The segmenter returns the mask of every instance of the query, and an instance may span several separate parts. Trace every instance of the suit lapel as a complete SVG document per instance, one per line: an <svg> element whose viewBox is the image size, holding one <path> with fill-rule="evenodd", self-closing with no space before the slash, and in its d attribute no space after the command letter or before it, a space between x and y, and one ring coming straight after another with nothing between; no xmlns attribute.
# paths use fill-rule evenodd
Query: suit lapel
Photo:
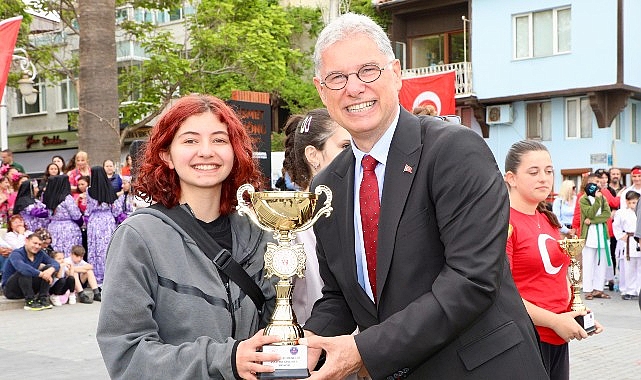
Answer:
<svg viewBox="0 0 641 380"><path fill-rule="evenodd" d="M379 223L377 255L377 299L380 299L390 267L394 249L395 240L400 219L414 179L422 150L422 145L419 120L401 108L399 120L391 143L386 164Z"/></svg>
<svg viewBox="0 0 641 380"><path fill-rule="evenodd" d="M337 193L333 199L333 210L339 222L334 225L338 226L344 226L344 228L335 228L338 238L332 246L332 251L339 254L336 256L332 255L339 263L336 267L348 272L350 283L354 285L344 291L351 292L365 310L370 313L373 318L377 318L377 313L375 305L367 295L358 282L356 267L355 249L354 210L354 180L355 160L351 150L347 150L336 158L337 164L332 173L332 177L331 181L333 185L329 188Z"/></svg>

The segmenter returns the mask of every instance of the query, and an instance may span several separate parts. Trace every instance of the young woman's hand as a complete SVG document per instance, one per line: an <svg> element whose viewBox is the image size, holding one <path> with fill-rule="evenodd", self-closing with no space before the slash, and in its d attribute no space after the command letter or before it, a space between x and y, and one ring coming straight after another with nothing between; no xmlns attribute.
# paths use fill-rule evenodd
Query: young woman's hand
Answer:
<svg viewBox="0 0 641 380"><path fill-rule="evenodd" d="M267 365L263 365L263 362L275 361L280 359L278 354L260 352L263 345L275 343L279 341L281 337L275 336L267 336L263 335L263 330L260 330L252 337L246 340L241 341L238 345L236 353L236 367L239 375L243 379L258 380L257 373L269 372L270 373L274 371L273 367Z"/></svg>
<svg viewBox="0 0 641 380"><path fill-rule="evenodd" d="M567 342L574 339L580 340L588 337L587 332L579 324L575 319L575 317L585 315L587 314L587 311L571 311L566 313L557 314L557 320L554 325L553 330L562 338Z"/></svg>

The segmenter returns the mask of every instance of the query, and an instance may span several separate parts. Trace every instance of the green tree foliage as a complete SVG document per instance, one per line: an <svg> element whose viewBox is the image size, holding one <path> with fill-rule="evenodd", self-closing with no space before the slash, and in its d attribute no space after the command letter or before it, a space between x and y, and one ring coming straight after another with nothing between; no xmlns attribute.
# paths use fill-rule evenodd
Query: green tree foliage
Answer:
<svg viewBox="0 0 641 380"><path fill-rule="evenodd" d="M120 111L122 124L127 126L121 133L121 145L127 132L145 126L176 96L196 92L213 94L224 99L230 99L232 90L246 90L268 92L293 114L323 106L312 83L313 69L311 58L315 38L323 26L321 12L316 9L301 7L280 7L277 0L201 0L191 2L197 11L185 19L185 41L176 41L167 29L145 23L126 21L119 24L122 34L134 41L145 50L148 59L129 65L121 65L119 76ZM54 81L66 78L77 79L78 58L73 50L63 50L62 46L70 41L66 36L77 32L77 0L38 0L31 6L40 11L52 11L59 15L66 31L46 42L28 44L31 57L38 64L41 77ZM171 10L183 5L183 0L116 0L116 7L129 4L136 8L152 10ZM388 22L384 15L378 13L369 0L354 0L349 3L353 12L368 14L386 26ZM6 0L0 7L2 12L21 0ZM26 34L21 32L21 36L26 42Z"/></svg>

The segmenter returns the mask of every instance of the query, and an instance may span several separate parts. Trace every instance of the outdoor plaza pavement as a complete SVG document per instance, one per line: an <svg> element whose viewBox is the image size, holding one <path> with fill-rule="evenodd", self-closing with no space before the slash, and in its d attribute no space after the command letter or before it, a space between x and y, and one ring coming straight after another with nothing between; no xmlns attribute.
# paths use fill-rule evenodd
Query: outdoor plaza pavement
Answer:
<svg viewBox="0 0 641 380"><path fill-rule="evenodd" d="M109 378L96 343L95 332L101 303L68 305L38 312L23 310L24 301L9 301L0 295L0 380L56 379L75 380L100 380ZM570 345L571 379L603 379L624 380L641 379L641 312L637 301L623 301L618 293L606 291L613 299L597 299L585 301L595 314L597 320L606 327L603 333L581 341L572 341ZM526 373L522 379L527 379Z"/></svg>

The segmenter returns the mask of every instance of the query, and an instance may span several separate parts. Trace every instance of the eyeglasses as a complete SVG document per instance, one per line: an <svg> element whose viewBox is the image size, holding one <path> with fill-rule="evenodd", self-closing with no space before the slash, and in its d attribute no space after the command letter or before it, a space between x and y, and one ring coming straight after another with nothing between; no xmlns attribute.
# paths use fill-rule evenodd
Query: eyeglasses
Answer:
<svg viewBox="0 0 641 380"><path fill-rule="evenodd" d="M389 65L393 63L396 60L392 60L382 67L382 68L375 64L367 64L362 66L357 72L347 73L347 74L340 72L333 72L326 76L324 80L319 83L331 90L342 90L346 85L350 75L355 74L358 79L365 83L370 83L376 81L381 75L383 70L387 69Z"/></svg>

